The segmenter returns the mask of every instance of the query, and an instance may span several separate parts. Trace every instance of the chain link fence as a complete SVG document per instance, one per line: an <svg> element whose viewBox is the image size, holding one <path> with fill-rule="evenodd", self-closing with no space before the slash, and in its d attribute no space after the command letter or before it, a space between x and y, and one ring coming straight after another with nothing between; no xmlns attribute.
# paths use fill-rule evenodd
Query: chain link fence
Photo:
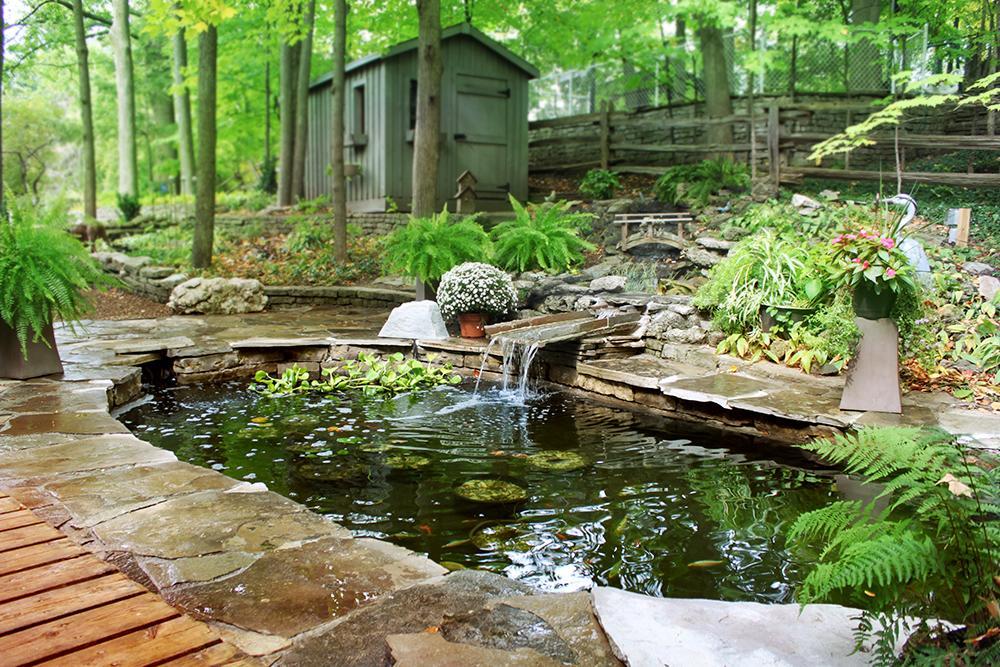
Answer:
<svg viewBox="0 0 1000 667"><path fill-rule="evenodd" d="M926 27L898 38L886 47L863 41L851 44L818 38L759 40L757 59L763 68L752 76L745 62L747 54L736 49L737 40L747 38L742 33L731 33L723 37L729 66L731 95L746 95L749 91L752 78L755 95L782 95L863 92L895 92L894 72L912 71L915 78L922 78L934 72L934 47L928 43ZM628 65L598 65L586 69L551 73L531 82L529 118L535 121L598 112L606 100L617 110L634 110L703 100L705 91L698 55L692 50L682 56L656 63L652 70L639 71Z"/></svg>

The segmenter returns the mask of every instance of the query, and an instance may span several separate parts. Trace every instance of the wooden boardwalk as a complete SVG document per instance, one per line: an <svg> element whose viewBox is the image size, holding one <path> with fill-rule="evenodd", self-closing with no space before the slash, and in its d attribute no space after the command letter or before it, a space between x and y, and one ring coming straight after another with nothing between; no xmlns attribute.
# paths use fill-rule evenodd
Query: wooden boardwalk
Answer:
<svg viewBox="0 0 1000 667"><path fill-rule="evenodd" d="M0 666L36 665L78 667L102 665L120 667L166 665L173 667L231 665L240 667L258 664L221 639L210 627L185 615L80 546L13 499L0 492Z"/></svg>

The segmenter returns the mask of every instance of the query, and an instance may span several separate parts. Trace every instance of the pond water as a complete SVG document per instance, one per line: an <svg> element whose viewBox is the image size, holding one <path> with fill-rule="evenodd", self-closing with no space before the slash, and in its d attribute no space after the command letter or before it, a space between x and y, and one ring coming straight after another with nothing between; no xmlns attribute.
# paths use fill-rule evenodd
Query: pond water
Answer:
<svg viewBox="0 0 1000 667"><path fill-rule="evenodd" d="M321 513L361 535L385 539L429 555L437 561L498 571L545 590L568 590L600 583L654 595L768 602L791 602L801 563L785 547L783 532L800 513L825 505L838 496L833 478L783 449L779 455L736 435L610 408L558 393L519 399L496 388L445 388L387 399L311 395L269 399L252 393L242 383L151 387L151 399L120 416L138 436L174 452L182 460L221 471L236 479L258 482ZM484 505L460 498L455 490L469 480L508 481L524 489L527 499L515 504Z"/></svg>

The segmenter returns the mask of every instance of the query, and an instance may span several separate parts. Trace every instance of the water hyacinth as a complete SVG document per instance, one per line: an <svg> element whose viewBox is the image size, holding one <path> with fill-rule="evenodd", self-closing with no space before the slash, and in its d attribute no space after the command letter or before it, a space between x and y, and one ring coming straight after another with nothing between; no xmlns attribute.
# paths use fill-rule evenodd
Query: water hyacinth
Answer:
<svg viewBox="0 0 1000 667"><path fill-rule="evenodd" d="M517 303L516 291L508 274L489 264L474 262L467 262L454 267L443 275L437 293L437 301L445 319L452 319L463 313L479 313L496 317L506 315L514 311Z"/></svg>

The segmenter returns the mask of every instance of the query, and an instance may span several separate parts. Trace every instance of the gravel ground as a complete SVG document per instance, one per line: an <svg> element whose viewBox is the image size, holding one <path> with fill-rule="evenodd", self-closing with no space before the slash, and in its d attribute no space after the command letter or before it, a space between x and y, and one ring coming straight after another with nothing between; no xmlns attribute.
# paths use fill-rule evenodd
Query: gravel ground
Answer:
<svg viewBox="0 0 1000 667"><path fill-rule="evenodd" d="M105 320L115 320L138 319L164 317L172 314L169 308L162 304L117 288L112 288L104 291L92 291L87 294L94 307L93 313L89 315L92 319Z"/></svg>

